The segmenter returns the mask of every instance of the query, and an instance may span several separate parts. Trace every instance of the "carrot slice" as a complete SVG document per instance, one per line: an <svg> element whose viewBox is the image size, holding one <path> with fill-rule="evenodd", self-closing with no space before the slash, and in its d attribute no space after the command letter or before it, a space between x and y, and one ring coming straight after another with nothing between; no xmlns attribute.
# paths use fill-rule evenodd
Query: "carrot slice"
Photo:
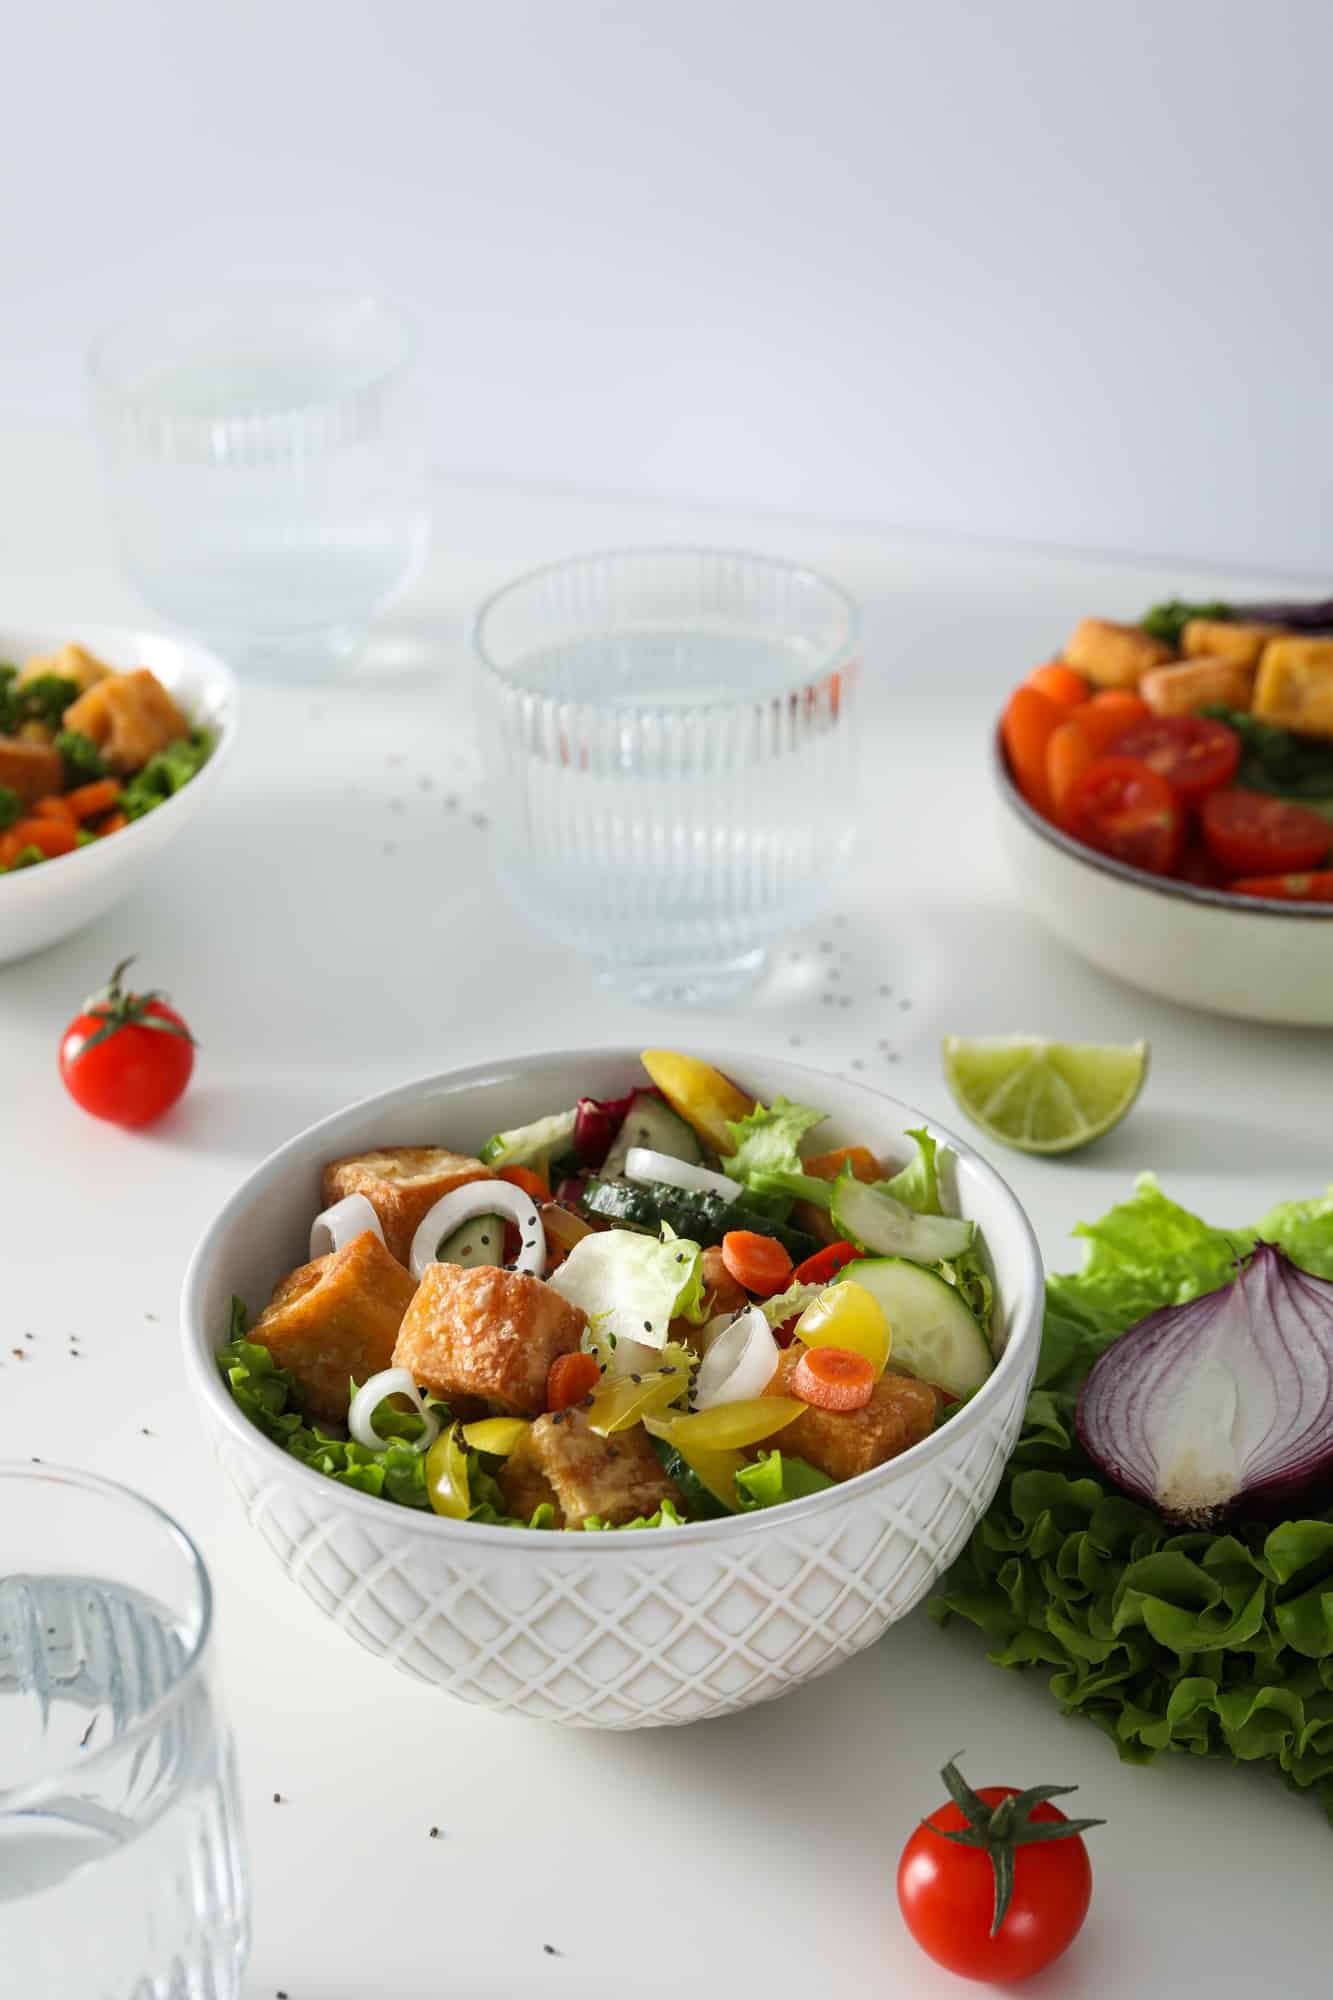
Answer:
<svg viewBox="0 0 1333 2000"><path fill-rule="evenodd" d="M600 1379L600 1367L595 1357L582 1351L558 1355L548 1370L546 1389L547 1410L553 1412L563 1410L580 1402L596 1387Z"/></svg>
<svg viewBox="0 0 1333 2000"><path fill-rule="evenodd" d="M92 818L113 808L120 799L121 788L117 779L105 778L78 787L66 794L63 801L80 821Z"/></svg>
<svg viewBox="0 0 1333 2000"><path fill-rule="evenodd" d="M1016 782L1028 802L1046 816L1050 817L1051 805L1046 773L1046 753L1049 740L1054 731L1067 717L1067 709L1031 686L1021 686L1010 698L1001 722L1002 738Z"/></svg>
<svg viewBox="0 0 1333 2000"><path fill-rule="evenodd" d="M1071 716L1070 720L1061 724L1052 734L1047 745L1046 762L1047 781L1053 806L1057 815L1062 814L1070 793L1080 777L1097 759L1099 754L1077 716Z"/></svg>
<svg viewBox="0 0 1333 2000"><path fill-rule="evenodd" d="M16 823L10 830L10 837L16 844L16 853L28 845L36 846L47 859L73 852L79 843L73 826L55 819L43 818L26 818Z"/></svg>
<svg viewBox="0 0 1333 2000"><path fill-rule="evenodd" d="M117 810L110 813L102 820L95 830L99 838L124 829L130 823L127 815L122 811Z"/></svg>
<svg viewBox="0 0 1333 2000"><path fill-rule="evenodd" d="M1111 743L1128 728L1152 717L1146 703L1130 689L1116 689L1099 691L1071 717L1085 736L1097 757L1104 754Z"/></svg>
<svg viewBox="0 0 1333 2000"><path fill-rule="evenodd" d="M847 1412L865 1407L871 1400L875 1384L874 1368L867 1357L849 1350L830 1346L806 1349L792 1372L789 1386L797 1397L811 1406L830 1411Z"/></svg>
<svg viewBox="0 0 1333 2000"><path fill-rule="evenodd" d="M71 808L67 798L59 795L47 795L36 800L28 810L31 817L47 819L69 825L76 825L79 817Z"/></svg>
<svg viewBox="0 0 1333 2000"><path fill-rule="evenodd" d="M1065 707L1071 709L1085 704L1090 694L1090 686L1084 677L1062 660L1054 660L1037 668L1029 675L1026 684Z"/></svg>
<svg viewBox="0 0 1333 2000"><path fill-rule="evenodd" d="M727 1232L721 1246L722 1259L728 1274L747 1290L768 1297L784 1289L790 1279L793 1266L789 1253L777 1239L757 1232L743 1230Z"/></svg>
<svg viewBox="0 0 1333 2000"><path fill-rule="evenodd" d="M552 1198L550 1188L546 1179L534 1170L519 1164L498 1170L496 1177L518 1187L538 1203L550 1202Z"/></svg>

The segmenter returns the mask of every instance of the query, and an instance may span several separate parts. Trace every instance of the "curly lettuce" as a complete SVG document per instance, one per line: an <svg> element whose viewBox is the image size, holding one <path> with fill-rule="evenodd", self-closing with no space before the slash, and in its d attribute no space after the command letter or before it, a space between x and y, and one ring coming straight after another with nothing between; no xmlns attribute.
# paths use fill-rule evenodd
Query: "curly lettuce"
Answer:
<svg viewBox="0 0 1333 2000"><path fill-rule="evenodd" d="M1112 1486L1080 1451L1072 1424L1078 1391L1096 1356L1148 1312L1198 1296L1225 1282L1258 1238L1279 1242L1293 1259L1318 1275L1333 1275L1333 1195L1274 1208L1257 1229L1217 1230L1166 1198L1151 1175L1142 1177L1132 1198L1080 1232L1091 1246L1082 1272L1049 1279L1042 1351L1022 1433L993 1502L930 1608L940 1623L961 1616L984 1632L996 1664L1041 1670L1062 1712L1081 1714L1108 1734L1123 1758L1141 1763L1166 1750L1266 1762L1293 1787L1314 1792L1333 1820L1333 1518L1229 1524L1225 1532L1174 1529Z"/></svg>

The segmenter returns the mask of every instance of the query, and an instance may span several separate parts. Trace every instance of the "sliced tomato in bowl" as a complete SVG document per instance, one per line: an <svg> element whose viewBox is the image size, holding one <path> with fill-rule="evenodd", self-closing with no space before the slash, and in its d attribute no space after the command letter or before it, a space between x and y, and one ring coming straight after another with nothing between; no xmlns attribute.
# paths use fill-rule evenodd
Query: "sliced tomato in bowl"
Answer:
<svg viewBox="0 0 1333 2000"><path fill-rule="evenodd" d="M1232 891L1240 895L1286 901L1333 903L1333 870L1323 870L1238 878L1229 884Z"/></svg>
<svg viewBox="0 0 1333 2000"><path fill-rule="evenodd" d="M1092 764L1072 787L1061 818L1068 833L1088 846L1127 864L1158 874L1168 874L1178 861L1185 840L1185 811L1171 784L1149 766L1128 758L1107 756Z"/></svg>
<svg viewBox="0 0 1333 2000"><path fill-rule="evenodd" d="M1204 838L1211 853L1230 874L1242 877L1279 875L1317 869L1333 847L1333 824L1314 811L1262 793L1236 789L1211 792L1202 802L1201 819Z"/></svg>
<svg viewBox="0 0 1333 2000"><path fill-rule="evenodd" d="M1133 724L1109 743L1108 754L1143 762L1169 782L1180 797L1190 804L1231 783L1239 766L1242 746L1237 732L1218 720L1193 715L1155 717Z"/></svg>

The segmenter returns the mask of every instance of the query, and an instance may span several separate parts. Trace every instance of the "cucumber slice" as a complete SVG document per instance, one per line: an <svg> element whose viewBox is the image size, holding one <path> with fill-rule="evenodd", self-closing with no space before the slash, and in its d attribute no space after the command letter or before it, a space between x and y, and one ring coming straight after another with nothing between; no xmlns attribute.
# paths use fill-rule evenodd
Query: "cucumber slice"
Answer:
<svg viewBox="0 0 1333 2000"><path fill-rule="evenodd" d="M889 1321L892 1339L890 1362L960 1398L973 1392L988 1377L993 1365L989 1344L980 1326L954 1287L936 1273L902 1257L882 1257L856 1261L844 1267L834 1282L854 1281L873 1294Z"/></svg>
<svg viewBox="0 0 1333 2000"><path fill-rule="evenodd" d="M838 1235L879 1256L905 1257L919 1264L931 1264L960 1256L972 1243L976 1226L960 1218L919 1214L877 1188L844 1174L833 1183L830 1216Z"/></svg>
<svg viewBox="0 0 1333 2000"><path fill-rule="evenodd" d="M601 1171L606 1178L623 1176L629 1149L639 1147L659 1152L688 1163L701 1163L704 1152L693 1129L657 1095L644 1092L633 1097Z"/></svg>
<svg viewBox="0 0 1333 2000"><path fill-rule="evenodd" d="M483 1164L496 1168L512 1166L535 1166L567 1151L573 1139L577 1115L576 1108L539 1119L528 1125L491 1136L477 1155Z"/></svg>
<svg viewBox="0 0 1333 2000"><path fill-rule="evenodd" d="M466 1268L501 1265L503 1261L505 1226L504 1218L497 1214L488 1213L463 1222L439 1245L435 1261L453 1264Z"/></svg>
<svg viewBox="0 0 1333 2000"><path fill-rule="evenodd" d="M794 1262L802 1261L820 1247L815 1237L747 1207L743 1202L733 1203L714 1193L698 1193L661 1183L636 1183L592 1179L579 1200L585 1212L622 1227L657 1234L664 1221L678 1234L706 1246L719 1245L730 1230L746 1230L775 1237L785 1245Z"/></svg>

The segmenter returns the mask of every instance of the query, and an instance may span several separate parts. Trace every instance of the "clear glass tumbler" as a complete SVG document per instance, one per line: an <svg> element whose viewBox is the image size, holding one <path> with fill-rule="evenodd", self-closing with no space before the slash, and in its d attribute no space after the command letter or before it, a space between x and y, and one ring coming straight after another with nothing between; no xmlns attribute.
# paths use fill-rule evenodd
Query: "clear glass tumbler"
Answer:
<svg viewBox="0 0 1333 2000"><path fill-rule="evenodd" d="M170 307L102 335L89 354L94 422L105 460L111 501L127 569L144 597L178 625L207 640L239 669L284 678L317 678L362 651L373 616L408 578L424 550L428 529L424 428L414 384L412 336L401 318L373 298L313 290L243 287L212 300Z"/></svg>
<svg viewBox="0 0 1333 2000"><path fill-rule="evenodd" d="M210 1672L211 1589L194 1544L166 1514L127 1490L79 1472L30 1463L0 1463L0 1994L40 2000L233 2000L248 1947L246 1884L232 1748Z"/></svg>
<svg viewBox="0 0 1333 2000"><path fill-rule="evenodd" d="M772 941L825 906L855 838L858 614L839 587L804 568L759 556L706 549L666 548L591 555L547 567L508 585L483 606L476 622L483 724L501 872L510 892L532 921L589 953L609 977L645 1000L720 1004L746 991L761 974Z"/></svg>

